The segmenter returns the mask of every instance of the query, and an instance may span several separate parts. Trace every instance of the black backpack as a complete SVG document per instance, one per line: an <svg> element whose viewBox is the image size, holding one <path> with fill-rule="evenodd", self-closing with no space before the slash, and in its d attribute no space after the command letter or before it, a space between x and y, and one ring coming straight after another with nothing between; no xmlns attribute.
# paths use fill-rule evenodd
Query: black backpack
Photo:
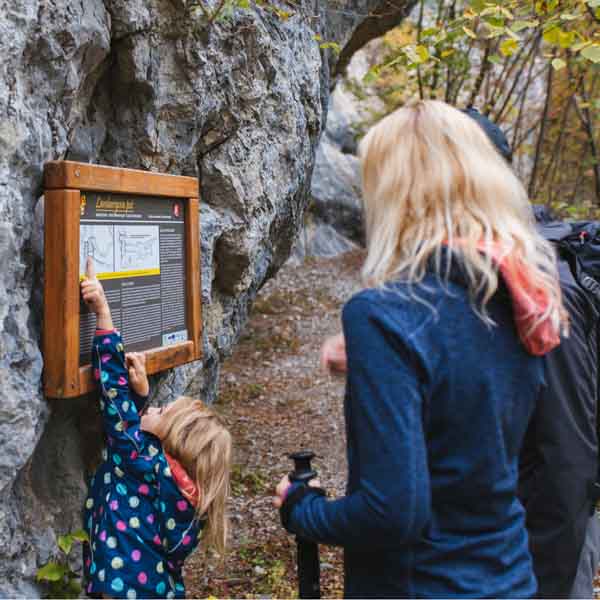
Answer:
<svg viewBox="0 0 600 600"><path fill-rule="evenodd" d="M569 266L573 278L585 292L590 304L590 312L585 316L589 319L588 328L591 333L598 325L598 318L600 314L600 221L584 221L566 222L547 220L540 223L540 230L546 239L555 245L559 260L565 261ZM594 483L590 491L597 503L600 498L600 443L598 466L599 472L598 481ZM596 429L600 438L600 411L596 413ZM598 378L596 395L597 399L600 395L600 378ZM600 358L600 346L598 349Z"/></svg>
<svg viewBox="0 0 600 600"><path fill-rule="evenodd" d="M600 222L577 222L571 223L556 221L542 209L536 208L539 232L556 246L563 299L571 320L571 336L545 358L547 384L537 404L526 434L520 462L519 495L526 509L526 516L535 571L539 586L538 597L568 598L574 581L589 519L600 496L600 465L598 403L600 387L598 363L600 358Z"/></svg>

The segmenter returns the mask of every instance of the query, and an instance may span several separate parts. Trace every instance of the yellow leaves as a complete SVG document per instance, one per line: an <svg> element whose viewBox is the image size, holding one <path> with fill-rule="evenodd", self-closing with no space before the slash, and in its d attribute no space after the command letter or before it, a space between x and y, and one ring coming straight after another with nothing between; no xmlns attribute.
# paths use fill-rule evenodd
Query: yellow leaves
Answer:
<svg viewBox="0 0 600 600"><path fill-rule="evenodd" d="M570 48L574 44L576 37L575 32L571 31L567 32L560 30L558 36L560 48Z"/></svg>
<svg viewBox="0 0 600 600"><path fill-rule="evenodd" d="M322 37L318 34L314 34L312 40L319 42L319 49L331 49L336 54L340 54L341 48L338 43L331 41L324 41Z"/></svg>
<svg viewBox="0 0 600 600"><path fill-rule="evenodd" d="M462 29L464 33L468 36L473 39L477 39L477 36L475 32L471 29L465 26L463 26Z"/></svg>
<svg viewBox="0 0 600 600"><path fill-rule="evenodd" d="M543 32L543 37L544 41L550 44L555 45L559 45L559 33L560 31L558 27L554 26Z"/></svg>
<svg viewBox="0 0 600 600"><path fill-rule="evenodd" d="M421 45L417 45L415 49L416 55L418 56L420 64L426 61L427 61L430 55L428 50L425 46Z"/></svg>
<svg viewBox="0 0 600 600"><path fill-rule="evenodd" d="M515 53L518 48L518 43L514 39L510 38L505 40L500 44L499 49L500 53L504 56L511 56Z"/></svg>
<svg viewBox="0 0 600 600"><path fill-rule="evenodd" d="M535 10L537 14L552 14L557 8L559 4L559 0L547 0L535 2Z"/></svg>
<svg viewBox="0 0 600 600"><path fill-rule="evenodd" d="M333 54L339 55L341 51L341 49L340 45L336 42L324 42L320 44L319 43L319 48L324 50L329 49L330 49L335 53Z"/></svg>
<svg viewBox="0 0 600 600"><path fill-rule="evenodd" d="M551 63L553 68L557 71L558 71L566 67L566 63L563 59L557 58L551 61Z"/></svg>
<svg viewBox="0 0 600 600"><path fill-rule="evenodd" d="M420 65L427 61L430 57L430 54L427 48L423 45L419 45L415 46L411 45L407 45L402 48L402 51L408 60L413 65ZM397 58L396 60L389 63L385 66L390 66L398 62ZM409 63L409 67L411 66Z"/></svg>

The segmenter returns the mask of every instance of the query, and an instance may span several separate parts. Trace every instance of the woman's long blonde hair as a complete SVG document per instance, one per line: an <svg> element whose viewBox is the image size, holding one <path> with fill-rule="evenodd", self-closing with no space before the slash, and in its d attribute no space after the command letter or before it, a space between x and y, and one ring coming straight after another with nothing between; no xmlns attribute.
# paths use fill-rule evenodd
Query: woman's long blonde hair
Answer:
<svg viewBox="0 0 600 600"><path fill-rule="evenodd" d="M416 285L422 281L432 261L439 276L443 276L442 252L445 245L462 258L472 298L479 297L478 313L487 321L485 306L498 288L498 270L491 257L491 252L481 252L481 246L502 248L503 256L516 256L526 266L535 287L546 292L551 301L540 320L549 317L556 326L567 323L559 287L555 255L552 246L537 233L530 203L522 185L480 126L470 117L443 102L426 100L401 108L383 119L367 133L360 145L367 240L367 255L362 274L367 286L377 287L397 278Z"/></svg>
<svg viewBox="0 0 600 600"><path fill-rule="evenodd" d="M202 536L205 543L223 555L226 547L228 524L226 512L226 503L229 492L229 485L231 454L231 436L214 412L202 402L188 397L179 397L161 417L157 432L162 442L163 449L180 463L197 486L200 494L196 512L198 518L208 517Z"/></svg>

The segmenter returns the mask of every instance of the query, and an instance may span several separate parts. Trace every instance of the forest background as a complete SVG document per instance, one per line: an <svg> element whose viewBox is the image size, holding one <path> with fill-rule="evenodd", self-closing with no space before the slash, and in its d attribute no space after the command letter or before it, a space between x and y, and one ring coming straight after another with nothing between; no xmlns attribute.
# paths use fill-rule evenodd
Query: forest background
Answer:
<svg viewBox="0 0 600 600"><path fill-rule="evenodd" d="M364 119L356 128L358 138L381 117L414 98L436 98L462 107L473 106L499 125L507 135L513 154L513 166L527 187L531 201L549 205L562 217L591 218L600 216L600 0L529 2L520 0L496 2L445 0L420 0L408 19L374 43L371 50L369 71L361 80L348 78L344 82L364 106Z"/></svg>

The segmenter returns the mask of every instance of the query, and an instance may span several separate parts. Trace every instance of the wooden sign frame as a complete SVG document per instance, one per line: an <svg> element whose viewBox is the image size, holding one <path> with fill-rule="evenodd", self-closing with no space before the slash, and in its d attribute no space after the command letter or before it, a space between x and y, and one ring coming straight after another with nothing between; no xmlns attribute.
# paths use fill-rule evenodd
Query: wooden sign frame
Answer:
<svg viewBox="0 0 600 600"><path fill-rule="evenodd" d="M184 206L186 306L187 341L145 351L147 372L151 374L202 358L202 337L199 220L199 184L196 178L161 174L150 172L67 161L54 161L45 164L44 175L45 218L44 259L45 272L43 342L44 368L44 392L50 398L67 398L79 396L95 390L90 365L79 366L80 293L79 263L80 241L80 192L107 192L182 200Z"/></svg>

